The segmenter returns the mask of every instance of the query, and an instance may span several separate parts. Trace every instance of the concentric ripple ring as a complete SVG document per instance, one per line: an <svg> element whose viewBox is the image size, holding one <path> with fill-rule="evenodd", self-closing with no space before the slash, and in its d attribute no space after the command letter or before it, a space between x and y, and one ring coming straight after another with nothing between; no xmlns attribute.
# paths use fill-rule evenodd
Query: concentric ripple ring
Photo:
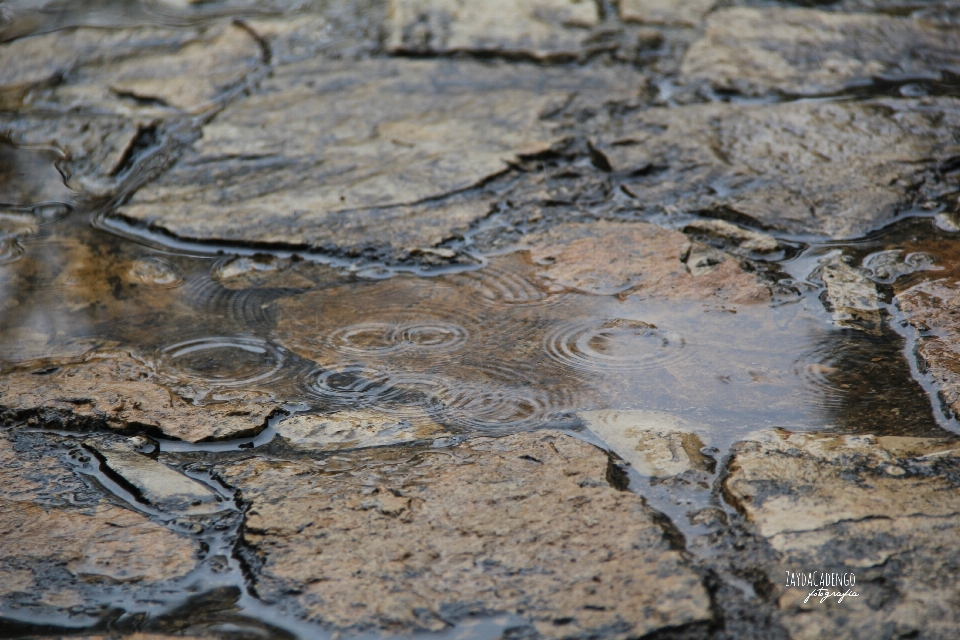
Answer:
<svg viewBox="0 0 960 640"><path fill-rule="evenodd" d="M582 320L559 324L548 332L544 340L544 347L548 355L559 363L580 371L642 371L654 369L672 360L681 359L688 343L682 335L639 320L612 318L601 320Z"/></svg>

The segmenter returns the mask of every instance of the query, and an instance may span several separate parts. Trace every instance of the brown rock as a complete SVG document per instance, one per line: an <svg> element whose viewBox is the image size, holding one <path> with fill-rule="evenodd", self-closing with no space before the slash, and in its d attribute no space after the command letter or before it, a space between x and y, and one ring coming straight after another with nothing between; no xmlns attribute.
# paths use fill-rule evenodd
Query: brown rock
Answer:
<svg viewBox="0 0 960 640"><path fill-rule="evenodd" d="M592 71L576 72L454 60L375 60L352 62L309 61L279 67L256 94L233 104L203 130L203 136L168 173L136 194L119 212L125 218L187 238L332 247L391 247L396 251L431 247L489 212L489 200L479 197L432 201L467 189L505 171L516 156L545 150L562 137L540 114L566 104L573 94L616 90L636 93L641 85L635 76Z"/></svg>
<svg viewBox="0 0 960 640"><path fill-rule="evenodd" d="M716 11L709 17L704 37L689 49L681 67L682 73L690 78L707 80L721 88L760 93L771 90L794 94L814 94L840 91L851 85L867 83L877 77L940 78L941 71L955 69L960 61L960 38L955 32L933 28L917 20L864 13L848 14L799 8L766 7L762 8L733 7Z"/></svg>
<svg viewBox="0 0 960 640"><path fill-rule="evenodd" d="M827 298L832 309L832 313L835 324L865 331L879 335L882 324L879 300L876 284L860 269L855 268L844 262L841 256L836 255L824 261L820 274L826 288Z"/></svg>
<svg viewBox="0 0 960 640"><path fill-rule="evenodd" d="M530 621L541 634L552 637L601 632L629 638L664 628L703 625L710 621L709 599L700 581L671 547L639 497L612 489L605 480L608 458L596 448L555 432L534 432L497 439L477 439L446 449L420 452L385 450L372 459L369 454L340 454L336 462L345 470L325 472L315 464L252 459L227 466L220 475L239 489L250 506L243 535L250 553L257 555L255 582L258 594L267 601L287 600L292 590L301 616L334 628L357 629L379 626L394 632L443 628L445 615L457 618L469 611L512 612ZM387 476L374 471L383 462L391 465Z"/></svg>
<svg viewBox="0 0 960 640"><path fill-rule="evenodd" d="M367 409L357 409L322 415L300 414L283 420L276 425L277 433L288 442L298 448L323 451L329 451L408 443L450 435L444 427L436 423L426 413L409 412L400 416Z"/></svg>
<svg viewBox="0 0 960 640"><path fill-rule="evenodd" d="M463 51L512 55L523 54L539 59L574 57L584 49L591 28L599 22L598 5L588 0L497 0L477 1L441 0L390 0L391 31L387 46L393 52L422 52L451 53Z"/></svg>
<svg viewBox="0 0 960 640"><path fill-rule="evenodd" d="M780 622L794 638L888 636L893 633L934 638L950 638L960 619L954 603L960 593L960 561L955 540L956 527L960 524L960 502L957 479L960 466L960 447L956 441L918 438L797 434L779 431L762 433L736 447L724 489L726 495L769 542L776 554L776 562L762 568L772 583L781 613ZM788 586L785 571L854 573L856 595L821 603L816 597L804 602L812 588ZM844 592L847 586L829 588L829 592Z"/></svg>
<svg viewBox="0 0 960 640"><path fill-rule="evenodd" d="M743 271L736 261L719 254L715 269L701 271L699 277L693 275L687 263L692 247L690 241L681 233L664 229L648 223L625 223L598 221L589 223L568 223L554 226L545 231L524 237L533 262L542 266L539 276L558 286L599 295L622 294L626 293L672 299L684 298L705 300L715 298L744 303L764 301L769 298L769 290L752 275Z"/></svg>
<svg viewBox="0 0 960 640"><path fill-rule="evenodd" d="M628 176L626 187L643 207L704 213L790 233L812 233L840 237L856 236L891 221L899 209L918 196L934 198L952 188L936 174L937 165L956 154L956 142L947 136L950 126L931 126L932 122L960 122L960 102L950 99L840 103L797 103L755 106L715 104L643 111L614 123L596 142L597 151L604 154L612 170Z"/></svg>
<svg viewBox="0 0 960 640"><path fill-rule="evenodd" d="M620 0L620 14L623 21L653 24L688 26L696 26L700 24L704 15L713 8L716 0Z"/></svg>
<svg viewBox="0 0 960 640"><path fill-rule="evenodd" d="M775 251L780 247L778 241L771 235L744 228L723 220L715 219L695 220L684 227L684 233L706 234L731 243L739 249L745 251L755 251L759 253L767 253Z"/></svg>
<svg viewBox="0 0 960 640"><path fill-rule="evenodd" d="M100 425L124 432L144 430L192 442L225 439L256 434L265 427L266 420L276 409L276 404L267 397L251 392L240 392L223 400L200 405L194 404L160 382L155 371L149 364L126 353L104 353L90 356L85 361L65 365L51 373L39 373L28 370L14 371L0 378L0 406L17 414L42 412L50 419Z"/></svg>
<svg viewBox="0 0 960 640"><path fill-rule="evenodd" d="M67 613L71 608L90 610L115 606L115 595L108 585L122 583L126 592L141 598L148 595L150 589L183 577L196 567L196 545L135 512L119 507L91 489L62 462L32 441L18 447L18 435L0 435L0 573L11 578L0 581L0 601L8 607L13 603L49 612Z"/></svg>

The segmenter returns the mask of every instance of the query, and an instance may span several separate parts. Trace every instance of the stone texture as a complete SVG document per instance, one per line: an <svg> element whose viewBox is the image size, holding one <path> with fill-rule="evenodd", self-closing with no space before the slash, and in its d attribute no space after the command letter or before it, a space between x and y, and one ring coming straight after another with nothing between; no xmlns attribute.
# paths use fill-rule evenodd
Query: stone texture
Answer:
<svg viewBox="0 0 960 640"><path fill-rule="evenodd" d="M436 423L426 413L399 416L368 409L357 409L322 415L300 414L283 420L276 425L276 432L289 443L300 449L330 451L408 443L450 435L444 427Z"/></svg>
<svg viewBox="0 0 960 640"><path fill-rule="evenodd" d="M598 6L590 0L391 0L389 9L390 31L387 47L392 52L418 52L448 53L465 52L528 56L538 59L575 58L585 47L591 29L599 22Z"/></svg>
<svg viewBox="0 0 960 640"><path fill-rule="evenodd" d="M101 426L125 432L146 431L193 442L248 436L259 432L265 427L267 418L278 408L267 396L254 393L239 393L231 398L198 405L176 393L173 386L166 386L158 380L155 370L147 363L126 353L93 354L84 361L65 365L49 373L43 367L39 372L29 369L12 372L0 378L0 406L17 416L38 413L47 420L80 426Z"/></svg>
<svg viewBox="0 0 960 640"><path fill-rule="evenodd" d="M385 246L400 250L433 246L489 212L489 202L482 197L465 200L432 201L471 188L505 171L519 155L540 153L562 138L557 123L542 116L562 108L575 94L608 91L636 94L643 84L636 76L605 71L575 72L453 60L377 60L353 62L307 62L280 66L255 94L230 106L203 130L203 135L169 172L134 195L118 212L127 219L186 238L332 248Z"/></svg>
<svg viewBox="0 0 960 640"><path fill-rule="evenodd" d="M139 452L137 438L132 438L131 441L100 444L90 442L84 443L95 451L106 467L119 476L131 486L140 498L163 511L188 515L215 513L225 508L219 496L202 484Z"/></svg>
<svg viewBox="0 0 960 640"><path fill-rule="evenodd" d="M714 219L696 220L689 223L683 229L686 234L701 234L717 238L723 241L731 243L738 249L748 252L753 251L760 253L769 253L775 251L780 247L778 241L771 235L744 228L723 220Z"/></svg>
<svg viewBox="0 0 960 640"><path fill-rule="evenodd" d="M881 100L852 103L795 103L757 106L714 104L640 111L612 124L596 141L595 148L612 170L624 176L625 188L643 208L693 212L790 233L822 234L837 238L857 236L889 222L916 198L934 198L954 188L938 174L938 167L959 153L953 123L960 123L960 102L952 98L918 100Z"/></svg>
<svg viewBox="0 0 960 640"><path fill-rule="evenodd" d="M704 37L690 47L680 69L687 78L708 80L718 87L751 93L773 91L791 94L812 94L836 92L853 85L869 83L875 78L940 78L942 72L956 73L960 67L960 36L953 30L934 28L919 20L861 13L848 14L799 8L766 7L762 8L735 7L716 11L709 17Z"/></svg>
<svg viewBox="0 0 960 640"><path fill-rule="evenodd" d="M712 9L716 0L620 0L619 4L621 17L624 21L641 23L680 26L698 26L706 13Z"/></svg>
<svg viewBox="0 0 960 640"><path fill-rule="evenodd" d="M714 267L694 276L686 263L691 253L692 244L683 234L646 223L626 223L598 221L587 223L569 223L556 225L542 232L524 237L532 262L542 266L538 275L557 286L599 295L626 294L642 295L654 298L707 300L716 298L739 303L760 302L769 299L769 290L757 280L755 276L744 271L736 261L721 254Z"/></svg>
<svg viewBox="0 0 960 640"><path fill-rule="evenodd" d="M879 334L881 329L880 303L876 285L863 271L847 264L840 255L834 255L823 263L820 275L826 288L827 300L830 306L835 324Z"/></svg>
<svg viewBox="0 0 960 640"><path fill-rule="evenodd" d="M398 634L417 628L436 629L471 612L509 612L522 616L548 638L598 634L610 637L634 637L665 628L688 628L710 622L709 598L700 581L668 543L640 497L613 489L607 482L608 457L596 448L555 432L532 432L499 439L476 439L447 449L414 451L382 450L380 459L340 453L337 473L306 462L285 462L254 458L223 467L222 479L239 489L248 508L243 537L253 561L256 592L268 602L295 600L298 615L334 628L358 630L375 625Z"/></svg>
<svg viewBox="0 0 960 640"><path fill-rule="evenodd" d="M735 447L723 491L761 536L767 539L776 555L776 561L764 567L782 615L780 622L793 638L842 637L861 638L912 635L928 638L950 638L960 620L955 603L960 594L959 565L955 533L960 520L959 492L960 450L957 441L919 438L801 434L762 432ZM785 587L784 575L787 570L854 572L858 596L822 604L814 599L802 604L811 589Z"/></svg>
<svg viewBox="0 0 960 640"><path fill-rule="evenodd" d="M111 585L118 585L129 595L140 598L149 597L150 590L184 577L195 568L198 549L196 544L137 513L120 507L89 487L43 444L52 437L1 433L0 438L0 571L5 577L0 583L0 603L7 611L12 607L28 607L39 613L68 615L72 612L104 612L117 604Z"/></svg>
<svg viewBox="0 0 960 640"><path fill-rule="evenodd" d="M700 452L704 444L692 427L676 416L662 412L642 410L596 410L581 412L577 414L584 419L587 427L633 467L641 475L653 477L676 476L692 470L710 470L712 462Z"/></svg>

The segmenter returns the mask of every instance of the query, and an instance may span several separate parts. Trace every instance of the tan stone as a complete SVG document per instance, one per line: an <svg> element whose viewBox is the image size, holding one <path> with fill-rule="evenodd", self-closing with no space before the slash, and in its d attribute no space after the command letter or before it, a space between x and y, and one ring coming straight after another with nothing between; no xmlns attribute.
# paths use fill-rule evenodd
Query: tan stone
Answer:
<svg viewBox="0 0 960 640"><path fill-rule="evenodd" d="M323 451L328 451L408 443L450 435L443 426L438 424L423 412L406 413L400 416L367 409L341 411L325 415L297 414L276 424L277 433L291 444L299 448Z"/></svg>
<svg viewBox="0 0 960 640"><path fill-rule="evenodd" d="M389 10L391 31L387 46L393 52L403 51L449 53L461 51L509 54L524 54L540 59L577 56L584 47L584 41L590 34L589 29L599 22L598 5L588 0L391 0Z"/></svg>
<svg viewBox="0 0 960 640"><path fill-rule="evenodd" d="M834 93L852 85L866 83L877 77L894 76L906 78L939 77L941 70L955 69L960 57L960 37L953 31L932 28L917 20L866 13L847 14L799 8L773 7L757 8L736 7L718 10L709 16L704 36L688 50L680 70L689 78L707 80L722 88L762 92L771 90L796 94Z"/></svg>
<svg viewBox="0 0 960 640"><path fill-rule="evenodd" d="M835 324L879 334L882 322L878 294L876 284L860 270L850 266L838 254L823 262L821 273L821 277L825 285Z"/></svg>
<svg viewBox="0 0 960 640"><path fill-rule="evenodd" d="M124 432L145 430L192 442L225 439L256 434L266 426L266 419L278 408L267 396L254 393L239 393L223 401L197 405L181 396L158 380L155 371L144 361L121 352L91 355L86 361L65 365L52 373L40 375L28 369L9 373L0 379L0 406L17 413L38 412L48 413L65 420L101 425Z"/></svg>
<svg viewBox="0 0 960 640"><path fill-rule="evenodd" d="M613 123L596 141L597 152L605 154L613 170L627 175L626 188L642 206L701 213L792 233L810 233L852 238L891 221L900 208L916 197L917 190L925 197L936 197L952 188L935 173L939 163L956 154L957 143L946 135L952 125L931 126L931 122L960 123L960 101L947 98L924 100L883 100L849 103L796 103L753 106L714 104L642 111Z"/></svg>
<svg viewBox="0 0 960 640"><path fill-rule="evenodd" d="M637 76L605 72L575 72L454 60L372 60L353 62L310 61L278 67L257 93L230 106L203 130L203 135L171 170L136 194L119 212L124 218L165 230L180 237L331 247L391 246L397 250L432 247L489 212L489 200L481 197L432 201L462 191L505 171L516 156L544 151L561 138L556 123L542 119L543 111L563 104L579 91L589 96L594 89L639 91Z"/></svg>
<svg viewBox="0 0 960 640"><path fill-rule="evenodd" d="M690 222L684 228L684 232L701 233L719 238L734 243L737 248L746 251L755 251L761 253L767 253L775 251L779 248L779 244L775 237L768 234L744 228L723 220L713 219L703 219Z"/></svg>
<svg viewBox="0 0 960 640"><path fill-rule="evenodd" d="M769 298L769 290L752 275L743 271L735 260L727 259L698 277L693 275L685 262L690 254L691 243L683 234L646 223L628 223L597 221L588 223L567 223L553 226L542 232L525 236L524 243L529 249L531 261L541 266L539 276L558 286L597 295L630 294L672 299L721 299L743 303L764 301Z"/></svg>
<svg viewBox="0 0 960 640"><path fill-rule="evenodd" d="M642 410L596 410L580 412L579 416L583 418L587 427L633 467L641 475L653 477L675 476L694 469L709 470L711 463L700 451L705 445L691 426L677 416L663 412Z"/></svg>
<svg viewBox="0 0 960 640"><path fill-rule="evenodd" d="M725 495L741 510L776 552L776 561L762 569L772 582L781 612L780 622L794 638L882 636L894 628L899 634L948 639L960 621L954 602L960 595L956 533L960 520L960 503L956 471L960 462L960 445L957 441L919 438L798 434L765 431L736 446L724 487ZM804 602L812 588L787 587L784 571L854 573L856 584L850 589L858 595L821 603L816 597ZM847 586L828 590L843 593Z"/></svg>
<svg viewBox="0 0 960 640"><path fill-rule="evenodd" d="M253 459L228 465L221 471L224 480L237 487L250 505L243 535L250 552L259 557L254 579L258 594L269 603L290 597L291 590L303 616L337 629L356 629L376 625L398 634L417 628L441 629L443 612L459 618L457 605L468 604L471 610L512 612L530 621L546 637L616 631L613 637L634 637L663 628L705 624L710 620L709 597L697 577L671 548L640 497L613 489L605 480L609 461L602 451L563 434L542 431L495 439L478 439L440 450L381 450L339 454L336 463L342 471L325 470L312 463ZM389 464L389 475L375 474L382 464Z"/></svg>
<svg viewBox="0 0 960 640"><path fill-rule="evenodd" d="M628 22L688 26L698 26L702 20L704 15L713 8L716 0L620 0L620 14L622 19Z"/></svg>
<svg viewBox="0 0 960 640"><path fill-rule="evenodd" d="M62 462L48 454L35 452L37 447L15 450L12 437L0 435L0 571L5 575L15 575L17 579L0 581L0 601L7 605L13 602L35 601L41 606L64 610L77 606L100 606L112 604L114 595L100 593L97 584L123 583L129 593L183 577L196 567L196 545L135 512L120 507L91 490Z"/></svg>

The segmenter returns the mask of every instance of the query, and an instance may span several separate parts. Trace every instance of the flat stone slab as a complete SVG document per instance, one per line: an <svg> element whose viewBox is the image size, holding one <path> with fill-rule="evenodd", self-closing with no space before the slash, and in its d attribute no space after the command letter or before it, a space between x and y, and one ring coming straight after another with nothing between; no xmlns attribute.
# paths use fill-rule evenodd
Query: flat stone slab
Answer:
<svg viewBox="0 0 960 640"><path fill-rule="evenodd" d="M955 30L939 29L916 19L861 13L848 14L800 8L772 7L756 8L735 7L717 10L709 16L703 38L692 45L683 60L681 71L687 78L709 81L719 88L754 93L774 91L790 94L820 94L840 91L851 86L867 84L876 78L939 79L943 72L957 73L960 68L960 37Z"/></svg>
<svg viewBox="0 0 960 640"><path fill-rule="evenodd" d="M390 35L386 46L391 52L442 53L467 52L516 56L523 55L542 60L575 57L587 48L590 29L599 23L598 5L589 0L498 0L480 1L442 0L391 0L389 4Z"/></svg>
<svg viewBox="0 0 960 640"><path fill-rule="evenodd" d="M937 174L940 165L959 153L951 132L960 121L960 101L950 98L918 100L884 100L838 103L792 103L756 106L713 104L640 111L613 123L594 141L594 148L611 170L625 176L625 188L636 197L640 207L699 213L789 233L817 234L838 238L855 237L892 221L900 209L909 207L915 198L935 198L953 188Z"/></svg>
<svg viewBox="0 0 960 640"><path fill-rule="evenodd" d="M278 407L264 394L238 392L231 398L207 404L197 404L176 394L174 385L166 386L157 379L155 370L144 361L123 353L94 355L85 361L65 365L50 373L37 373L29 369L11 372L0 378L0 407L16 415L42 413L49 421L81 426L102 426L123 432L147 431L191 442L225 439L255 435L265 428L267 419Z"/></svg>
<svg viewBox="0 0 960 640"><path fill-rule="evenodd" d="M955 531L960 522L960 444L956 441L906 437L842 436L767 431L735 446L722 491L777 554L777 562L764 567L780 609L780 622L795 639L830 636L910 634L933 638L948 638L960 622L960 616L954 604L960 593L960 559ZM856 597L805 600L814 587L790 586L786 572L854 573ZM836 585L827 590L844 593L848 587Z"/></svg>
<svg viewBox="0 0 960 640"><path fill-rule="evenodd" d="M302 414L293 416L279 422L276 427L277 433L289 443L299 449L322 451L331 451L409 443L451 435L443 426L435 422L425 413L400 416L369 409L356 409L322 415Z"/></svg>
<svg viewBox="0 0 960 640"><path fill-rule="evenodd" d="M118 605L112 585L120 585L125 594L138 598L149 598L153 589L169 588L171 582L185 576L197 566L198 544L149 520L146 516L120 506L89 486L61 460L45 451L43 439L50 440L53 436L18 435L0 432L0 572L5 577L0 583L0 606L7 610L28 608L51 615L70 616L76 613L104 613Z"/></svg>
<svg viewBox="0 0 960 640"><path fill-rule="evenodd" d="M704 17L716 4L716 0L620 0L619 4L620 16L624 21L637 23L687 27L698 26Z"/></svg>
<svg viewBox="0 0 960 640"><path fill-rule="evenodd" d="M443 449L412 451L388 450L337 454L337 471L309 462L288 462L254 458L225 466L219 473L224 481L238 488L249 505L243 536L249 554L256 559L253 579L259 596L268 602L289 602L299 616L335 629L362 629L376 626L401 634L418 628L439 630L470 612L510 612L525 619L548 638L601 633L631 638L665 628L689 629L707 625L712 617L709 598L698 577L671 547L640 496L614 489L606 480L609 460L602 450L559 433L543 431L495 439L481 438ZM389 473L378 473L381 464L389 464Z"/></svg>
<svg viewBox="0 0 960 640"><path fill-rule="evenodd" d="M255 94L231 105L203 130L203 135L169 172L136 193L118 212L123 218L182 238L328 248L389 247L398 250L434 246L489 212L490 201L483 198L436 200L471 188L503 172L520 155L542 153L563 137L556 121L545 118L579 95L609 99L610 92L636 96L643 84L640 76L599 69L568 70L455 60L403 60L377 59L352 62L310 61L278 67Z"/></svg>

